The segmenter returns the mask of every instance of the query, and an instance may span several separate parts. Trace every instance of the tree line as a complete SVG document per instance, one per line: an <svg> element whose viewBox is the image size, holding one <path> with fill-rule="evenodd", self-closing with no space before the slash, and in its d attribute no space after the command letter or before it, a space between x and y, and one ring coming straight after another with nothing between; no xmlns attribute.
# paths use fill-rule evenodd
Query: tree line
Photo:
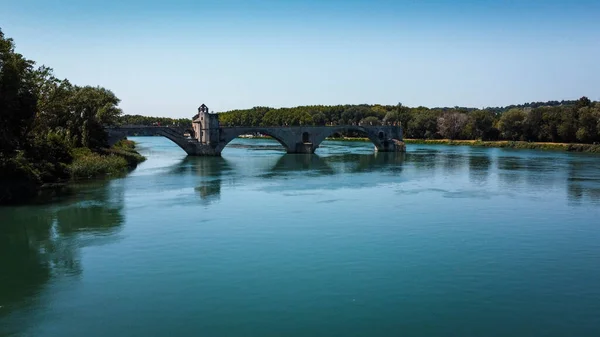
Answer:
<svg viewBox="0 0 600 337"><path fill-rule="evenodd" d="M505 107L487 108L482 109L457 107L447 108L408 107L401 104L395 105L347 105L325 106L319 105L284 108L255 107L250 109L230 111L219 113L220 126L268 126L331 125L402 125L405 138L428 139L512 140L517 141L556 142L570 143L574 142L589 143L600 142L600 102L593 102L585 96L577 100L563 101L535 102Z"/></svg>
<svg viewBox="0 0 600 337"><path fill-rule="evenodd" d="M6 37L0 29L0 202L13 201L32 194L42 185L63 181L72 177L70 167L74 160L75 149L87 149L83 153L101 152L105 145L107 135L102 126L114 124L123 112L118 108L119 100L111 90L96 86L77 86L66 80L55 77L52 69L45 66L36 67L35 62L16 52L14 41Z"/></svg>
<svg viewBox="0 0 600 337"><path fill-rule="evenodd" d="M166 126L183 127L190 128L192 122L190 118L180 118L158 117L138 115L122 115L117 118L116 124L121 125L133 125L156 126Z"/></svg>

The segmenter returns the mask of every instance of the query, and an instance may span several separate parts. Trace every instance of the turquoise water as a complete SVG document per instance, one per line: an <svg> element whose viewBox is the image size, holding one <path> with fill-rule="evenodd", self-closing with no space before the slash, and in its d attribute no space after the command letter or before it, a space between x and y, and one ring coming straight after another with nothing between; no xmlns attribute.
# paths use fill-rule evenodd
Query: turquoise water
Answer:
<svg viewBox="0 0 600 337"><path fill-rule="evenodd" d="M466 336L600 336L600 157L562 153L409 144L407 154L374 154L371 143L327 142L313 155L285 155L277 143L266 140L237 140L226 148L222 158L192 158L166 139L151 137L134 138L149 159L124 178L75 185L69 194L48 203L0 208L0 336Z"/></svg>

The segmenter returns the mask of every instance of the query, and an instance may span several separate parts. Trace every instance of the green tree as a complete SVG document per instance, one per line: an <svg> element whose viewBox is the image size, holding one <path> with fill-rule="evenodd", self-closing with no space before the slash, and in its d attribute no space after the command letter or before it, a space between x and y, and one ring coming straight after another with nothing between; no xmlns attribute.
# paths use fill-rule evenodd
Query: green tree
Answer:
<svg viewBox="0 0 600 337"><path fill-rule="evenodd" d="M532 141L537 141L543 138L543 134L542 130L543 126L543 110L540 108L533 108L535 109L530 109L526 112L526 116L523 125L523 132L525 140Z"/></svg>
<svg viewBox="0 0 600 337"><path fill-rule="evenodd" d="M538 107L541 111L542 117L542 125L538 139L538 140L555 142L559 141L558 127L561 123L561 114L560 110L555 107L543 106L545 107Z"/></svg>
<svg viewBox="0 0 600 337"><path fill-rule="evenodd" d="M319 111L319 112L316 113L312 115L312 118L315 125L317 125L321 126L325 125L327 121L326 117L324 113Z"/></svg>
<svg viewBox="0 0 600 337"><path fill-rule="evenodd" d="M0 154L5 153L9 154L24 145L28 133L33 123L37 107L37 98L35 94L35 90L33 78L33 68L34 62L26 59L22 55L15 52L15 46L13 40L5 37L0 29Z"/></svg>
<svg viewBox="0 0 600 337"><path fill-rule="evenodd" d="M406 129L406 133L409 139L410 138L428 139L435 138L437 131L437 126L438 112L432 110L424 111L415 114L412 119L409 126Z"/></svg>
<svg viewBox="0 0 600 337"><path fill-rule="evenodd" d="M262 122L262 126L279 126L283 125L282 120L282 115L276 110L275 109L268 111L264 116Z"/></svg>
<svg viewBox="0 0 600 337"><path fill-rule="evenodd" d="M387 112L383 119L384 124L393 125L400 125L406 129L411 118L412 118L410 109L407 107L402 105L402 103L398 103L395 108Z"/></svg>
<svg viewBox="0 0 600 337"><path fill-rule="evenodd" d="M401 118L399 113L397 110L393 110L388 112L387 112L383 119L383 123L387 125L395 125L399 123L400 123Z"/></svg>
<svg viewBox="0 0 600 337"><path fill-rule="evenodd" d="M488 139L489 134L494 124L495 119L493 114L487 110L476 110L469 114L469 119L466 127L467 127L471 130L471 134L466 138L475 139Z"/></svg>
<svg viewBox="0 0 600 337"><path fill-rule="evenodd" d="M591 107L592 105L592 104L591 100L587 97L586 96L582 96L577 102L575 106L576 109L579 109L585 107Z"/></svg>
<svg viewBox="0 0 600 337"><path fill-rule="evenodd" d="M312 125L314 124L312 116L307 112L305 111L299 115L297 119L297 123L292 125Z"/></svg>
<svg viewBox="0 0 600 337"><path fill-rule="evenodd" d="M57 79L54 75L52 69L44 66L34 69L34 63L15 52L14 40L7 38L0 30L0 203L16 201L33 195L41 184L56 182L70 177L69 166L73 159L71 150L72 146L87 147L98 152L109 151L101 148L106 147L106 136L104 126L114 124L118 121L122 111L118 107L119 99L109 90L99 87L80 87L72 85L69 81Z"/></svg>
<svg viewBox="0 0 600 337"><path fill-rule="evenodd" d="M381 124L380 120L377 117L373 116L368 116L370 117L365 117L360 123L360 125L372 126L376 126Z"/></svg>
<svg viewBox="0 0 600 337"><path fill-rule="evenodd" d="M574 142L577 138L576 134L578 129L578 114L577 110L573 107L562 106L557 108L560 112L560 123L557 129L558 134L562 142Z"/></svg>
<svg viewBox="0 0 600 337"><path fill-rule="evenodd" d="M374 117L379 121L380 121L386 116L387 112L388 112L384 106L377 104L370 108L371 111L369 112L367 117Z"/></svg>
<svg viewBox="0 0 600 337"><path fill-rule="evenodd" d="M14 51L14 44L12 39L7 39L0 30L0 203L17 201L34 195L40 184L67 178L69 173L67 165L72 159L68 147L60 137L44 133L38 134L32 131L38 108L38 93L36 72L33 68L34 62L28 60Z"/></svg>
<svg viewBox="0 0 600 337"><path fill-rule="evenodd" d="M72 118L72 113L69 106L71 99L74 94L75 87L67 80L60 80L54 77L52 69L43 66L35 70L34 76L36 95L38 99L37 104L37 111L35 121L35 134L40 135L40 134L55 133L67 138L69 131L66 127Z"/></svg>
<svg viewBox="0 0 600 337"><path fill-rule="evenodd" d="M584 106L579 109L579 119L578 123L579 127L576 133L577 140L581 142L592 142L600 139L600 136L598 126L600 123L600 109L596 108L591 108L588 106Z"/></svg>
<svg viewBox="0 0 600 337"><path fill-rule="evenodd" d="M525 113L522 109L514 108L502 114L498 124L498 128L500 131L504 139L514 140L518 140L522 137L524 128L524 121L526 117Z"/></svg>
<svg viewBox="0 0 600 337"><path fill-rule="evenodd" d="M68 124L69 136L74 146L79 147L79 146L88 147L93 149L105 146L106 140L106 133L103 126L115 124L122 110L117 106L120 100L109 90L99 87L84 86L86 87L75 87L74 94L69 103L70 117Z"/></svg>
<svg viewBox="0 0 600 337"><path fill-rule="evenodd" d="M363 118L367 116L370 111L370 109L366 107L362 106L351 106L351 107L345 110L342 114L341 118L345 123L350 124L358 124Z"/></svg>

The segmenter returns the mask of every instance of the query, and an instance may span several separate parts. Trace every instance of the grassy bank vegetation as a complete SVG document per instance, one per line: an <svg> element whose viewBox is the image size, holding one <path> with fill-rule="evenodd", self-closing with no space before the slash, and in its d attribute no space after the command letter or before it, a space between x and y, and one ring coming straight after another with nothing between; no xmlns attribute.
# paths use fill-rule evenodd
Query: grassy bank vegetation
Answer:
<svg viewBox="0 0 600 337"><path fill-rule="evenodd" d="M545 150L577 152L600 153L600 145L589 144L569 143L532 142L518 141L492 141L470 140L461 140L439 139L430 140L424 139L404 139L405 144L431 144L472 146L489 147L503 148L522 149Z"/></svg>
<svg viewBox="0 0 600 337"><path fill-rule="evenodd" d="M74 179L90 178L111 175L117 175L125 173L134 168L146 159L135 151L135 145L133 141L123 140L111 148L105 149L101 149L95 152L87 148L78 148L73 150L73 161L70 167L70 175Z"/></svg>

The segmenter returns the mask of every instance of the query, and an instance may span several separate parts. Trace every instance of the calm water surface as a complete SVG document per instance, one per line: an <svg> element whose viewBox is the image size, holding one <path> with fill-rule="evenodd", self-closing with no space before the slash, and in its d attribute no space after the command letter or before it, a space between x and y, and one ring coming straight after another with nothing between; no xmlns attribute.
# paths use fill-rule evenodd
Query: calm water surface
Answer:
<svg viewBox="0 0 600 337"><path fill-rule="evenodd" d="M225 149L222 158L187 158L182 150L163 138L145 137L136 138L148 160L126 177L74 186L71 194L48 203L0 209L0 336L479 336L600 336L600 157L561 153L459 147L410 145L406 155L374 154L370 143L326 143L313 155L285 155L276 143L265 140L237 140Z"/></svg>

